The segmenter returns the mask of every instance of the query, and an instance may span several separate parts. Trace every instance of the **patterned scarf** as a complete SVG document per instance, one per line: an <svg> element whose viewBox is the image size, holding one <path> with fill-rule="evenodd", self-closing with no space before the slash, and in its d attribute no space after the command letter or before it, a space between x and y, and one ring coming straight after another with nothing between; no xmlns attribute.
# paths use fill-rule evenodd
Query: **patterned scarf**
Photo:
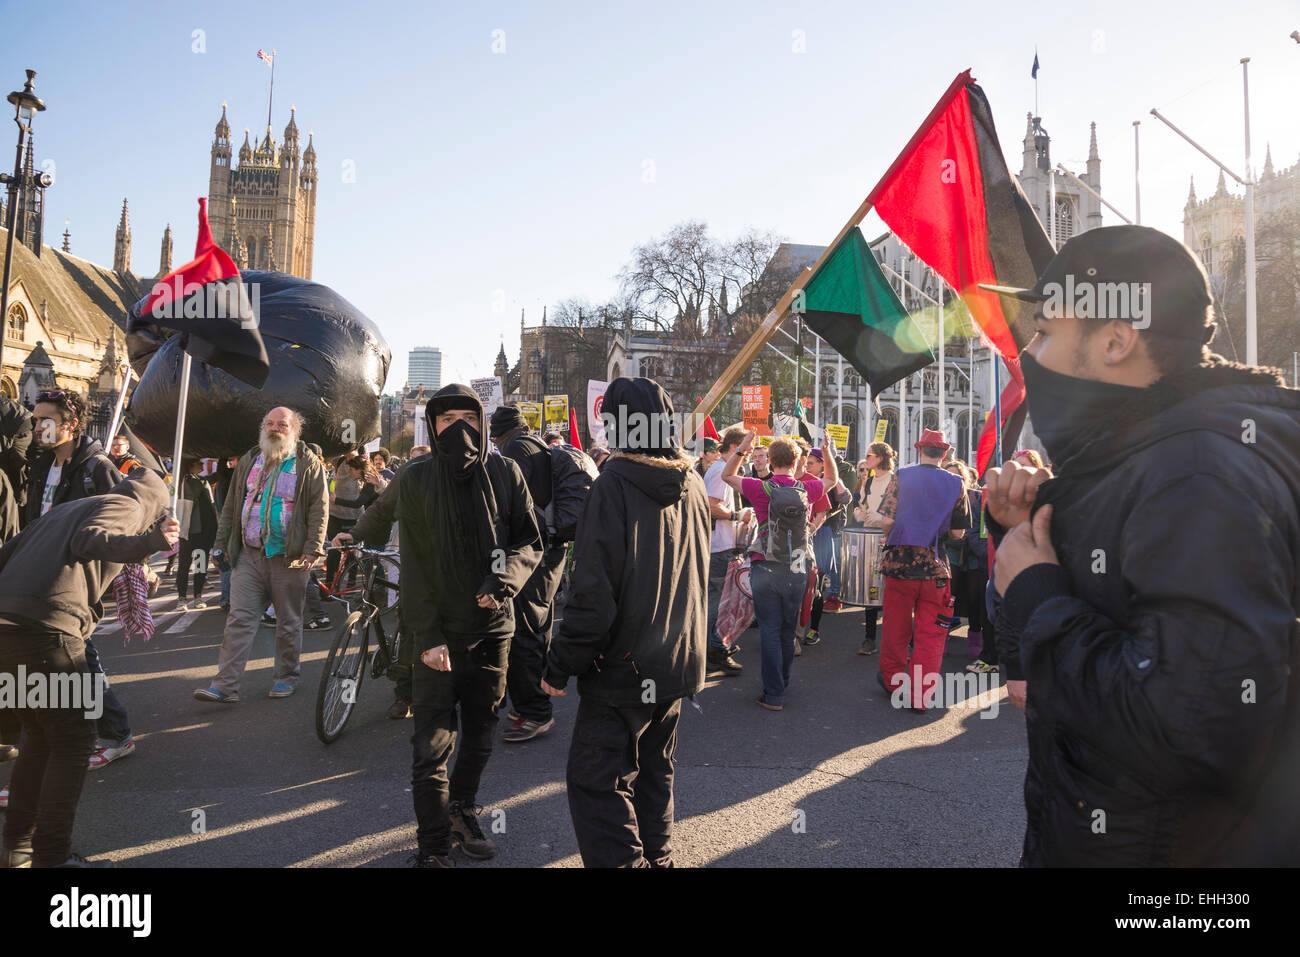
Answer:
<svg viewBox="0 0 1300 957"><path fill-rule="evenodd" d="M138 632L146 643L150 641L155 629L148 601L148 582L142 563L123 564L122 570L113 581L112 586L118 616L123 628L123 644L127 644L133 632Z"/></svg>
<svg viewBox="0 0 1300 957"><path fill-rule="evenodd" d="M282 534L287 532L293 513L296 488L296 478L297 458L291 468L284 469L282 459L273 464L275 484L273 489L263 490L263 484L270 480L262 478L265 467L264 453L259 452L247 478L242 524L245 544L256 541L263 547L269 542L268 528L263 522L263 511L269 520L271 512L268 501L265 505L258 500L263 495L281 500L280 529Z"/></svg>

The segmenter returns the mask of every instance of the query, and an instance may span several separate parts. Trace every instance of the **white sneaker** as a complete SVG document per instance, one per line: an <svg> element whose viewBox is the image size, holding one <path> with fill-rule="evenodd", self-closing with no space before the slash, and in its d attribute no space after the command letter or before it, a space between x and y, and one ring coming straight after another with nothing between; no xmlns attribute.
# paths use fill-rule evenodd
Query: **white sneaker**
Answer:
<svg viewBox="0 0 1300 957"><path fill-rule="evenodd" d="M197 600L190 605L190 610L203 610L208 607L205 602L201 600Z"/></svg>
<svg viewBox="0 0 1300 957"><path fill-rule="evenodd" d="M182 613L188 612L190 610L190 606L186 602L182 601L176 605L175 611Z"/></svg>

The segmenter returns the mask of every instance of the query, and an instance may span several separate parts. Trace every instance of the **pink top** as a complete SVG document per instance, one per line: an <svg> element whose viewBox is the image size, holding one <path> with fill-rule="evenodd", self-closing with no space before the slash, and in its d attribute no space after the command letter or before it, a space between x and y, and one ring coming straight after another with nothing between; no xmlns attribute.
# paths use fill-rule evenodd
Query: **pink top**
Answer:
<svg viewBox="0 0 1300 957"><path fill-rule="evenodd" d="M769 499L763 488L763 480L751 478L743 478L741 484L741 492L754 510L757 522L761 525L769 520ZM825 494L826 483L820 479L805 477L798 483L803 485L810 504L810 520L815 505ZM776 485L793 486L797 482L789 475L774 475L769 481ZM753 558L760 560L764 557L760 552L750 552Z"/></svg>

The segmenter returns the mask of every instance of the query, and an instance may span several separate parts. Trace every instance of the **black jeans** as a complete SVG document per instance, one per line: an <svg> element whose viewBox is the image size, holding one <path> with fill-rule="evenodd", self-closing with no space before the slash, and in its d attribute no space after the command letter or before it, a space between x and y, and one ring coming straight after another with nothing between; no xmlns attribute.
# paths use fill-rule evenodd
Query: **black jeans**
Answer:
<svg viewBox="0 0 1300 957"><path fill-rule="evenodd" d="M616 708L581 697L574 727L566 775L569 806L581 855L585 867L672 867L671 850L674 762L681 700Z"/></svg>
<svg viewBox="0 0 1300 957"><path fill-rule="evenodd" d="M176 575L176 582L179 601L186 601L191 571L197 557L202 570L193 572L193 596L196 601L201 599L206 580L207 569L214 540L201 539L193 540L182 539L179 544L177 556L179 562Z"/></svg>
<svg viewBox="0 0 1300 957"><path fill-rule="evenodd" d="M95 742L95 722L85 717L85 707L54 707L16 708L22 727L19 759L15 762L10 783L10 800L2 837L6 849L32 847L34 867L48 867L63 863L69 857L76 812L86 777L87 763ZM85 656L85 644L79 637L7 626L0 630L0 672L17 686L17 669L23 665L29 678L32 674L60 675L92 673Z"/></svg>
<svg viewBox="0 0 1300 957"><path fill-rule="evenodd" d="M417 657L413 664L412 687L412 708L414 715L412 786L419 850L422 855L447 855L450 851L449 800L471 805L475 803L480 779L491 753L499 708L504 699L509 637L484 637L468 649L462 641L450 644L451 672L432 670ZM460 750L448 780L447 764L456 743L460 724Z"/></svg>

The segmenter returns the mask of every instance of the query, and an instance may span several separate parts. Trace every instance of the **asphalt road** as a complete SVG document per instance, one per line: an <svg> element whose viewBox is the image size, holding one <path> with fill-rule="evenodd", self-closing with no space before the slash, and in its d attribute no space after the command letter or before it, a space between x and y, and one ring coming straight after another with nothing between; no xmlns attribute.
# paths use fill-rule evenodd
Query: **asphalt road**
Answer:
<svg viewBox="0 0 1300 957"><path fill-rule="evenodd" d="M973 707L955 707L922 716L894 709L873 680L879 658L857 656L864 613L849 610L824 616L822 642L797 658L784 712L770 713L754 703L760 691L757 630L741 637L743 676L711 680L694 707L684 703L677 754L675 847L678 865L760 867L1015 866L1023 832L1024 720L999 689L1000 706L991 720ZM150 644L124 643L114 618L102 621L96 639L115 689L130 712L137 752L89 775L77 820L74 849L88 856L113 858L121 867L403 867L415 844L409 777L411 720L396 723L383 715L393 696L389 682L364 682L350 723L334 745L321 745L314 733L314 697L333 630L305 633L300 691L288 699L267 699L272 674L273 632L261 628L236 705L205 704L191 698L214 674L225 614L218 608L177 615L174 590L167 583L153 605L159 628ZM500 849L496 861L457 863L477 867L580 866L563 781L576 698L573 682L567 698L556 699L556 730L528 744L497 744L481 785L482 822ZM966 662L964 638L949 643L944 669L959 673ZM0 785L8 782L10 765L0 767Z"/></svg>

